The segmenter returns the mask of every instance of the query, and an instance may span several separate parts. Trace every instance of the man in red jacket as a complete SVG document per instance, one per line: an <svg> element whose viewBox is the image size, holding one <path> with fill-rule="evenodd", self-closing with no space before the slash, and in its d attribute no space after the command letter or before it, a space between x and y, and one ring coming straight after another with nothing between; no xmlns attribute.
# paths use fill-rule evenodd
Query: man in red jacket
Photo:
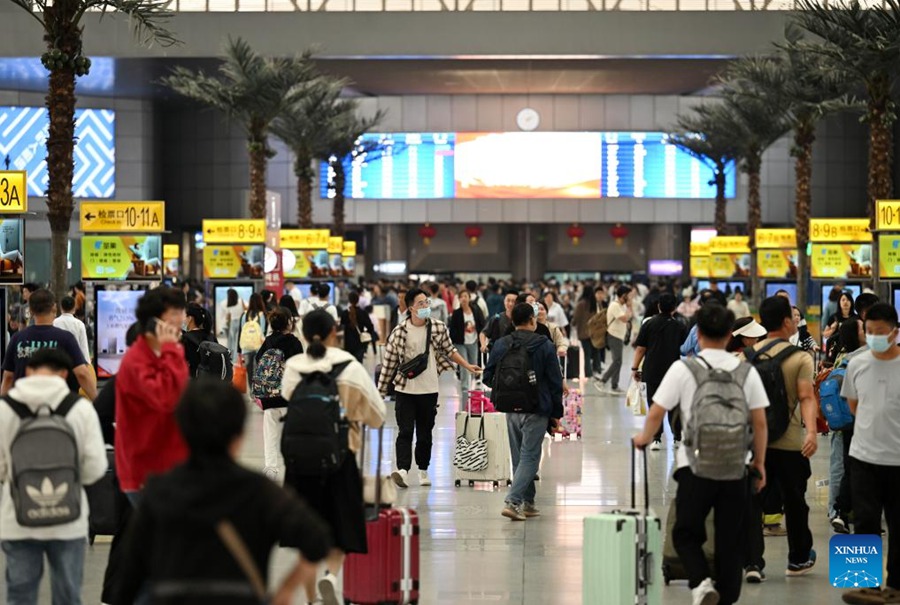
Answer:
<svg viewBox="0 0 900 605"><path fill-rule="evenodd" d="M146 293L139 301L135 312L140 334L135 342L126 352L119 369L115 382L116 405L116 429L115 442L116 468L122 490L136 506L148 475L164 473L187 459L188 452L176 422L174 411L189 378L189 373L180 339L186 304L183 293L172 288L161 287Z"/></svg>

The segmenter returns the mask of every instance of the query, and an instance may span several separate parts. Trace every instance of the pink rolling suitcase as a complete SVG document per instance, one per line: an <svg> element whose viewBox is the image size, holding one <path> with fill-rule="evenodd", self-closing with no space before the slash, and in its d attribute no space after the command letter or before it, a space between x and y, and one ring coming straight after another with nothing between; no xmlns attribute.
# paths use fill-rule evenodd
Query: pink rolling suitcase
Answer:
<svg viewBox="0 0 900 605"><path fill-rule="evenodd" d="M580 439L582 435L582 421L584 397L581 389L576 387L574 388L570 387L568 391L563 397L563 408L564 412L559 425L555 432L560 435L565 439ZM563 366L563 376L567 376L568 366L568 357L566 357Z"/></svg>

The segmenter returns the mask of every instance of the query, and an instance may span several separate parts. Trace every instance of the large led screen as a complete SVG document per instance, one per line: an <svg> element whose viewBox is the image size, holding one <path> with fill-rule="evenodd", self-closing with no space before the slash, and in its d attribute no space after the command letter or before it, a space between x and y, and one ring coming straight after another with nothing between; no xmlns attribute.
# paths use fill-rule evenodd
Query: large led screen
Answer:
<svg viewBox="0 0 900 605"><path fill-rule="evenodd" d="M141 290L114 290L96 289L97 330L95 344L96 348L97 370L98 378L109 378L117 373L126 349L126 334L128 329L135 320L135 311L138 301L145 292Z"/></svg>
<svg viewBox="0 0 900 605"><path fill-rule="evenodd" d="M362 199L433 199L454 197L454 133L368 133L359 138L355 157L344 159L344 170L346 177L345 195L349 198ZM323 199L335 196L333 190L329 185L333 180L334 172L327 163L322 163L320 173L320 194Z"/></svg>
<svg viewBox="0 0 900 605"><path fill-rule="evenodd" d="M572 198L591 199L605 197L714 199L715 193L711 170L700 161L669 143L667 134L659 132L503 132L499 133L369 133L359 139L356 156L344 160L345 196L354 199L549 198ZM320 171L320 193L323 198L333 197L333 170L323 162ZM733 163L726 169L726 197L735 197L735 168Z"/></svg>
<svg viewBox="0 0 900 605"><path fill-rule="evenodd" d="M80 198L112 198L115 192L115 111L102 109L77 109L76 114L74 160L73 195ZM10 157L10 170L25 170L28 174L28 194L36 196L45 196L48 185L46 142L49 128L48 114L46 108L0 106L0 160Z"/></svg>

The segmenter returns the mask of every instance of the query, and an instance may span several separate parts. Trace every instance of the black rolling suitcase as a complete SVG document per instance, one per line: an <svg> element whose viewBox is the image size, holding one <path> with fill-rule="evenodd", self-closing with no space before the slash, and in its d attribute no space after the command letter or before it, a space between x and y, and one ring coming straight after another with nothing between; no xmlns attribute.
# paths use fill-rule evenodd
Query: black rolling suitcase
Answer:
<svg viewBox="0 0 900 605"><path fill-rule="evenodd" d="M108 468L106 474L94 484L85 486L85 490L89 505L89 540L92 545L97 535L106 535L115 536L119 528L122 512L127 503L125 495L121 492L115 474L115 454L112 448L107 448Z"/></svg>
<svg viewBox="0 0 900 605"><path fill-rule="evenodd" d="M575 379L579 378L580 370L580 347L576 346L569 346L567 353L567 362L565 366L565 379Z"/></svg>

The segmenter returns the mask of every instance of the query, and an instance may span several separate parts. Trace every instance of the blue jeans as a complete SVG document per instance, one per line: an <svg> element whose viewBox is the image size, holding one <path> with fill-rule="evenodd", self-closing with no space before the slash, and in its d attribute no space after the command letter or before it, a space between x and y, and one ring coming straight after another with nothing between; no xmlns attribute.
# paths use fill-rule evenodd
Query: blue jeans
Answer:
<svg viewBox="0 0 900 605"><path fill-rule="evenodd" d="M548 427L548 418L537 414L517 413L508 413L507 422L511 455L513 467L513 481L506 499L507 504L520 505L524 503L534 503L536 491L534 479L537 474L541 456L543 436Z"/></svg>
<svg viewBox="0 0 900 605"><path fill-rule="evenodd" d="M86 538L72 540L1 540L0 545L6 557L7 605L37 605L39 586L43 575L44 555L49 560L52 597L52 605L81 605L81 592L86 544Z"/></svg>
<svg viewBox="0 0 900 605"><path fill-rule="evenodd" d="M835 504L837 500L840 489L841 480L844 474L843 443L844 436L842 431L833 431L831 441L829 487L828 514L829 518L834 518L837 513Z"/></svg>

